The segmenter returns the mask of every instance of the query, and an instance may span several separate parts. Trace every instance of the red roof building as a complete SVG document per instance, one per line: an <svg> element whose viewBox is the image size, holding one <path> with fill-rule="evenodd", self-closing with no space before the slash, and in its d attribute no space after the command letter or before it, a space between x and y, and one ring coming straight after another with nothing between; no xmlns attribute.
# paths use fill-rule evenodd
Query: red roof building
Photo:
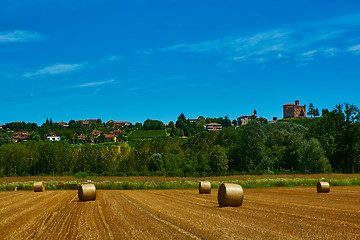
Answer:
<svg viewBox="0 0 360 240"><path fill-rule="evenodd" d="M87 136L82 134L81 133L78 137L79 140L84 141L87 139Z"/></svg>
<svg viewBox="0 0 360 240"><path fill-rule="evenodd" d="M105 137L105 141L108 142L116 142L117 140L117 135L113 134L106 134Z"/></svg>
<svg viewBox="0 0 360 240"><path fill-rule="evenodd" d="M299 100L297 100L296 99L295 104L291 103L286 103L288 104L283 105L283 118L306 118L306 105L299 105Z"/></svg>
<svg viewBox="0 0 360 240"><path fill-rule="evenodd" d="M218 131L222 129L222 125L217 123L210 123L205 125L207 131Z"/></svg>
<svg viewBox="0 0 360 240"><path fill-rule="evenodd" d="M103 132L101 131L93 131L92 134L95 138L96 137L101 136L99 135Z"/></svg>
<svg viewBox="0 0 360 240"><path fill-rule="evenodd" d="M56 124L60 126L69 127L69 124L63 121L59 122L55 122L54 124Z"/></svg>
<svg viewBox="0 0 360 240"><path fill-rule="evenodd" d="M97 123L98 121L99 120L101 121L101 119L89 119L87 121L91 123Z"/></svg>
<svg viewBox="0 0 360 240"><path fill-rule="evenodd" d="M130 122L126 121L114 121L114 127L117 126L129 126L132 124Z"/></svg>
<svg viewBox="0 0 360 240"><path fill-rule="evenodd" d="M19 140L25 141L29 139L30 135L28 132L14 132L10 139L14 142L16 142L21 141Z"/></svg>
<svg viewBox="0 0 360 240"><path fill-rule="evenodd" d="M240 125L245 125L247 124L249 120L254 119L258 118L257 117L257 112L258 111L254 110L254 114L253 115L241 116L237 118L237 124Z"/></svg>

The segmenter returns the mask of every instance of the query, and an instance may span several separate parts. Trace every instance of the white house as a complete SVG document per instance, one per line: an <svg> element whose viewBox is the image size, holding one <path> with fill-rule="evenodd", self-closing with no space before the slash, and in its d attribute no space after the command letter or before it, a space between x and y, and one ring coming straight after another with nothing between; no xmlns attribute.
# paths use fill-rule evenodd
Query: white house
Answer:
<svg viewBox="0 0 360 240"><path fill-rule="evenodd" d="M61 137L54 135L49 135L48 137L47 135L47 140L54 141L60 141L61 139Z"/></svg>

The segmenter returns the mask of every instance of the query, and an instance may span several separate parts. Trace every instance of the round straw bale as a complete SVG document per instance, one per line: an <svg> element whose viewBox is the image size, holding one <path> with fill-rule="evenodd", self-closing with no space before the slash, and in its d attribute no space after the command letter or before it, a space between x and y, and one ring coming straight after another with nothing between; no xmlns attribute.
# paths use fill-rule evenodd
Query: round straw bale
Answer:
<svg viewBox="0 0 360 240"><path fill-rule="evenodd" d="M320 193L328 193L330 190L330 184L328 182L324 182L320 181L317 184L317 192Z"/></svg>
<svg viewBox="0 0 360 240"><path fill-rule="evenodd" d="M243 189L240 185L236 184L228 183L224 183L220 185L218 192L218 202L220 207L229 206L241 206L244 198Z"/></svg>
<svg viewBox="0 0 360 240"><path fill-rule="evenodd" d="M96 188L94 184L80 184L78 188L78 196L80 201L84 201L95 200L96 198Z"/></svg>
<svg viewBox="0 0 360 240"><path fill-rule="evenodd" d="M199 194L210 194L211 192L211 183L208 181L200 181L199 184Z"/></svg>
<svg viewBox="0 0 360 240"><path fill-rule="evenodd" d="M45 191L45 187L43 182L34 182L34 192L43 192Z"/></svg>

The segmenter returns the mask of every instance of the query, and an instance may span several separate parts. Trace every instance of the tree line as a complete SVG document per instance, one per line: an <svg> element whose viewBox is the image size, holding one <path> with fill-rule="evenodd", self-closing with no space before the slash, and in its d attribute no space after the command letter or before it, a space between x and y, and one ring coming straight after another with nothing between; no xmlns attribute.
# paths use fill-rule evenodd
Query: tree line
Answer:
<svg viewBox="0 0 360 240"><path fill-rule="evenodd" d="M230 125L219 131L206 132L202 129L196 132L196 123L190 123L181 113L175 125L168 130L176 132L171 136L163 136L148 140L138 141L135 147L130 148L126 143L108 144L96 144L72 145L68 142L29 141L19 144L7 144L0 146L0 176L27 175L70 175L83 172L96 175L157 175L178 176L199 176L241 174L307 173L339 172L344 173L360 172L360 135L359 110L355 105L347 104L337 104L332 111L327 111L322 117L316 118L308 128L291 122L264 123L254 120L249 121L247 125L236 127ZM187 138L180 137L177 129L181 129Z"/></svg>

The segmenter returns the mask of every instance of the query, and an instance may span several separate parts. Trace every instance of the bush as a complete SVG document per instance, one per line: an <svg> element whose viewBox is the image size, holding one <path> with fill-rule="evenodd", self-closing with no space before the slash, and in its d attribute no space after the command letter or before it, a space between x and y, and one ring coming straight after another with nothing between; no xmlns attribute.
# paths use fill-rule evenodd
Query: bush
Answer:
<svg viewBox="0 0 360 240"><path fill-rule="evenodd" d="M76 173L75 176L77 178L86 178L89 174L85 172L79 171L81 172Z"/></svg>

